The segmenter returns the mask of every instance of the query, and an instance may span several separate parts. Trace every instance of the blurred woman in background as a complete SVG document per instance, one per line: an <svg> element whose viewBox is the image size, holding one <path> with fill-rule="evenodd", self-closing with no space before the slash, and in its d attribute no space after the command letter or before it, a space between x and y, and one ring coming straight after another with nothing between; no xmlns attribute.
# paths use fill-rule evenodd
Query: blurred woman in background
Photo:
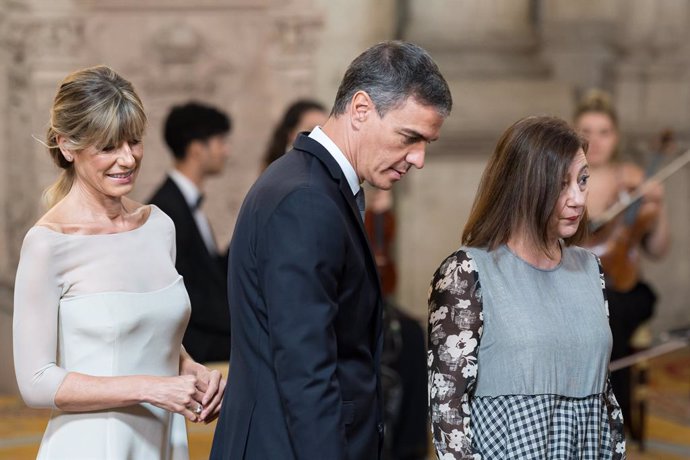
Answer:
<svg viewBox="0 0 690 460"><path fill-rule="evenodd" d="M664 198L664 187L656 183L645 184L645 193L638 210L632 206L590 236L584 246L592 248L601 258L606 281L611 325L613 336L612 361L633 353L631 339L640 326L653 315L657 295L641 277L639 255L641 251L655 259L661 258L667 253L670 243L670 234ZM620 137L617 113L611 103L609 95L596 89L588 93L579 104L574 115L575 129L589 141L587 157L590 169L589 193L587 207L590 219L596 223L606 210L618 202L628 200L631 193L638 188L653 171L646 172L635 164L619 159ZM611 378L613 389L621 405L625 417L631 427L631 388L629 367L611 373ZM632 430L633 436L638 431Z"/></svg>
<svg viewBox="0 0 690 460"><path fill-rule="evenodd" d="M297 134L304 131L311 131L315 126L323 124L326 120L328 115L324 106L318 102L308 99L300 99L290 105L284 114L280 122L274 129L271 139L264 157L262 170L291 149Z"/></svg>

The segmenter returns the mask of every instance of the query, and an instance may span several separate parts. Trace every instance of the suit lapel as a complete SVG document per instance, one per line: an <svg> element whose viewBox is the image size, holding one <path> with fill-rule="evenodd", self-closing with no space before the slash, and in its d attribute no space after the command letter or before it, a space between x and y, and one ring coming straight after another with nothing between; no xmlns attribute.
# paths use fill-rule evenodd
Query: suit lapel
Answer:
<svg viewBox="0 0 690 460"><path fill-rule="evenodd" d="M166 181L166 186L175 197L173 201L180 209L184 215L184 223L180 222L179 224L184 224L192 232L196 250L199 256L208 260L207 266L210 264L214 264L218 256L210 253L204 241L193 214L192 210L188 204L182 192L174 181L169 176ZM221 274L221 278L225 279L225 276ZM217 269L212 272L217 272Z"/></svg>
<svg viewBox="0 0 690 460"><path fill-rule="evenodd" d="M295 149L308 153L316 157L326 168L331 176L338 184L338 188L348 204L351 219L354 219L359 230L360 236L366 248L367 257L375 275L377 288L380 294L380 282L373 253L360 214L358 207L349 184L340 166L324 146L315 140L303 134L299 134L294 144Z"/></svg>

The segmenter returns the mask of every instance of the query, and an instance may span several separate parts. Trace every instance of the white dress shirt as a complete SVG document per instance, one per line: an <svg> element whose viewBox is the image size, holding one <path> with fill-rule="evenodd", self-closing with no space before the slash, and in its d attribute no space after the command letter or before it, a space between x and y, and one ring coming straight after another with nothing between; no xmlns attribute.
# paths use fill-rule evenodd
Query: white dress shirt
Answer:
<svg viewBox="0 0 690 460"><path fill-rule="evenodd" d="M345 176L352 191L354 197L361 188L359 179L352 165L339 148L323 131L319 126L316 126L308 136L320 143L331 155L339 165Z"/></svg>
<svg viewBox="0 0 690 460"><path fill-rule="evenodd" d="M197 205L201 193L194 183L182 173L174 169L169 172L169 177L173 180L180 190L192 212L194 219L206 246L210 254L215 255L218 253L217 246L208 219Z"/></svg>

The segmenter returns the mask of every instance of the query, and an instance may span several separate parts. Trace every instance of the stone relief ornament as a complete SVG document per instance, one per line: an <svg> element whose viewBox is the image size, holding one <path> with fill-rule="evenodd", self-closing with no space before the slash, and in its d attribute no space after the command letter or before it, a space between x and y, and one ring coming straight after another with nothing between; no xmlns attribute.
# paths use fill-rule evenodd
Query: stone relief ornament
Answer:
<svg viewBox="0 0 690 460"><path fill-rule="evenodd" d="M314 79L313 75L315 71L314 52L318 47L318 41L323 23L322 15L308 8L281 9L272 14L270 62L278 85L283 88L290 94L312 94L314 90Z"/></svg>
<svg viewBox="0 0 690 460"><path fill-rule="evenodd" d="M294 54L310 53L318 45L317 40L323 21L320 15L314 14L299 13L291 10L292 11L279 12L274 15L274 22L277 39L275 42L277 47L277 54L288 58Z"/></svg>
<svg viewBox="0 0 690 460"><path fill-rule="evenodd" d="M151 39L151 48L158 61L163 65L170 64L191 64L198 60L205 46L202 35L196 30L190 26L180 22L171 23L160 28Z"/></svg>
<svg viewBox="0 0 690 460"><path fill-rule="evenodd" d="M11 19L4 24L5 31L3 40L3 44L12 52L14 62L36 61L50 59L57 60L81 54L85 46L85 34L83 18L75 16L67 17L39 18L31 18L19 17Z"/></svg>
<svg viewBox="0 0 690 460"><path fill-rule="evenodd" d="M155 95L181 93L204 95L210 95L216 92L221 79L226 89L229 83L233 90L236 86L238 68L225 56L218 56L214 54L203 33L188 23L181 21L168 23L155 30L144 44L146 55L151 56L151 64L135 70L136 73L142 74L142 79L146 93Z"/></svg>

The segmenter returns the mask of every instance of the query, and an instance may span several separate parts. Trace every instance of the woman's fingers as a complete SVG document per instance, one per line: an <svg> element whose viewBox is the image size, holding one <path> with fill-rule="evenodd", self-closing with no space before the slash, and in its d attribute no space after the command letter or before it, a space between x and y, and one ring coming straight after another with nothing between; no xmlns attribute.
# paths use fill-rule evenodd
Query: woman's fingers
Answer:
<svg viewBox="0 0 690 460"><path fill-rule="evenodd" d="M199 421L197 415L188 409L186 409L181 412L180 412L184 417L190 421L195 423Z"/></svg>
<svg viewBox="0 0 690 460"><path fill-rule="evenodd" d="M226 380L221 380L219 383L219 387L214 397L208 405L204 408L204 412L202 413L201 420L207 424L219 416L220 410L226 384Z"/></svg>
<svg viewBox="0 0 690 460"><path fill-rule="evenodd" d="M215 370L209 373L209 378L207 387L202 402L204 406L208 405L209 401L213 398L218 391L219 386L221 379L221 375L219 371Z"/></svg>
<svg viewBox="0 0 690 460"><path fill-rule="evenodd" d="M208 387L208 373L205 373L203 377L199 376L197 380L196 387L203 392L206 392Z"/></svg>

